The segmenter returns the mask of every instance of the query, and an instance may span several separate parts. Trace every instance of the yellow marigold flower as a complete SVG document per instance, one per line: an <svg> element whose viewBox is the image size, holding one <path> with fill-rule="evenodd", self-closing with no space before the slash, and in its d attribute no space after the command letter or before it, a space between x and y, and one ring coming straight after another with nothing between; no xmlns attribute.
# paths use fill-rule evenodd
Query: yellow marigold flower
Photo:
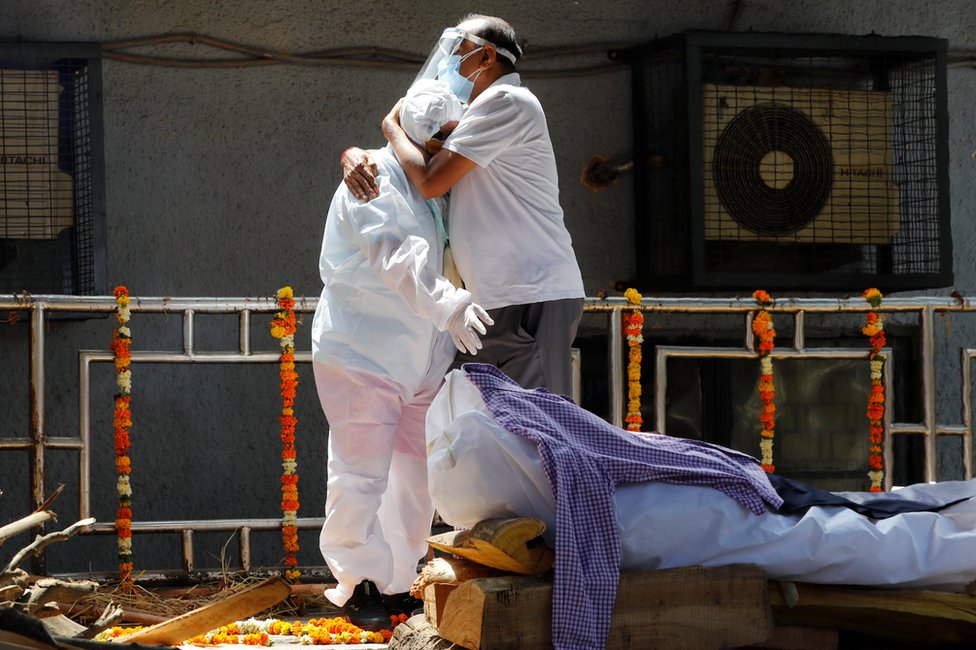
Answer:
<svg viewBox="0 0 976 650"><path fill-rule="evenodd" d="M629 303L635 305L640 303L642 299L642 295L633 288L628 288L624 293L624 297L627 299Z"/></svg>

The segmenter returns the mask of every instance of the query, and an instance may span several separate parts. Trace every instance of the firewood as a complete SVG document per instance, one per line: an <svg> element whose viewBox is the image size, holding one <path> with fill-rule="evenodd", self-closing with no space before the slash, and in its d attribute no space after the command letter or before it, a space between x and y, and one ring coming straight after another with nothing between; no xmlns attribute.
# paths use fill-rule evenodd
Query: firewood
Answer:
<svg viewBox="0 0 976 650"><path fill-rule="evenodd" d="M615 650L634 648L667 648L675 650L702 650L744 646L763 641L771 636L773 625L766 590L766 577L758 568L749 565L713 568L694 567L656 571L621 573L606 649ZM506 648L542 648L551 646L552 583L550 579L523 576L466 580L457 586L434 584L425 589L425 613L440 637L472 650L490 650ZM585 624L585 613L581 613L581 624Z"/></svg>
<svg viewBox="0 0 976 650"><path fill-rule="evenodd" d="M7 603L11 603L20 599L27 588L30 576L27 572L21 569L16 569L4 572L0 572L0 604Z"/></svg>
<svg viewBox="0 0 976 650"><path fill-rule="evenodd" d="M458 584L464 581L476 578L493 577L502 575L502 571L460 558L446 557L448 558L436 557L423 567L413 584L410 592L415 598L423 599L424 589L428 584L440 583L445 584Z"/></svg>
<svg viewBox="0 0 976 650"><path fill-rule="evenodd" d="M117 643L165 644L172 645L178 644L196 635L201 634L225 624L254 615L279 603L290 595L291 591L288 583L278 577L273 577L214 602L177 617L131 634L113 639Z"/></svg>
<svg viewBox="0 0 976 650"><path fill-rule="evenodd" d="M976 636L976 598L965 594L913 589L872 589L859 587L797 583L797 598L794 605L789 606L780 591L770 582L769 597L776 624L829 628L849 631L902 644L920 647L958 645L970 645Z"/></svg>
<svg viewBox="0 0 976 650"><path fill-rule="evenodd" d="M23 532L27 531L44 523L50 520L55 520L55 514L49 511L38 511L8 524L0 528L0 546L7 540Z"/></svg>
<svg viewBox="0 0 976 650"><path fill-rule="evenodd" d="M17 633L5 630L0 630L0 647L16 650L58 650L58 647L50 643L40 641Z"/></svg>
<svg viewBox="0 0 976 650"><path fill-rule="evenodd" d="M35 613L39 608L48 603L55 602L61 605L71 604L82 598L95 592L98 586L94 581L66 581L50 578L44 578L39 580L26 591L28 598L26 605L27 613Z"/></svg>
<svg viewBox="0 0 976 650"><path fill-rule="evenodd" d="M394 631L389 643L389 650L463 650L462 646L457 645L439 636L426 619L421 614L410 618L405 622L397 626Z"/></svg>
<svg viewBox="0 0 976 650"><path fill-rule="evenodd" d="M755 644L751 647L772 650L837 650L839 643L839 631L834 629L775 625L769 640Z"/></svg>
<svg viewBox="0 0 976 650"><path fill-rule="evenodd" d="M75 523L62 531L50 533L46 535L39 535L27 546L16 553L10 561L2 573L5 573L14 569L31 553L39 550L56 541L63 541L69 538L82 529L96 522L94 518L86 518Z"/></svg>
<svg viewBox="0 0 976 650"><path fill-rule="evenodd" d="M74 637L85 631L87 628L73 621L62 614L54 616L42 618L41 621L46 629L52 636L63 637Z"/></svg>
<svg viewBox="0 0 976 650"><path fill-rule="evenodd" d="M544 521L534 518L516 518L512 519L492 519L481 521L469 530L453 531L428 538L428 543L435 548L487 566L513 573L528 575L541 575L550 570L554 562L554 555L551 549L547 548L539 537L545 529Z"/></svg>
<svg viewBox="0 0 976 650"><path fill-rule="evenodd" d="M153 626L168 621L171 617L164 616L136 609L130 607L122 608L122 613L121 620L127 623L134 623L143 626Z"/></svg>
<svg viewBox="0 0 976 650"><path fill-rule="evenodd" d="M121 621L123 614L122 608L111 603L109 603L97 619L82 632L77 635L81 639L92 639L100 632L112 626Z"/></svg>

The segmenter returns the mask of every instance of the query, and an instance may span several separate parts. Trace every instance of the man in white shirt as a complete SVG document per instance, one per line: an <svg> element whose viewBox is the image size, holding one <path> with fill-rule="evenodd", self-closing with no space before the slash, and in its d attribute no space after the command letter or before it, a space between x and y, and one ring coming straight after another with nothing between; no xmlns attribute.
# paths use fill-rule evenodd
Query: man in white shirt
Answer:
<svg viewBox="0 0 976 650"><path fill-rule="evenodd" d="M383 132L401 162L404 173L426 199L450 192L449 236L457 268L474 300L486 308L496 324L484 338L477 361L493 364L526 388L543 386L560 394L571 395L571 348L582 313L583 282L558 200L558 181L553 151L543 110L536 97L522 85L514 66L522 54L519 39L509 24L499 18L470 14L457 27L446 30L421 76L433 68L436 54L447 53L436 68L437 77L447 82L468 108L439 153L429 156L409 140L399 123L398 106L383 120ZM368 156L355 149L344 157L344 169L348 187L361 198L373 195ZM461 352L453 367L475 359Z"/></svg>

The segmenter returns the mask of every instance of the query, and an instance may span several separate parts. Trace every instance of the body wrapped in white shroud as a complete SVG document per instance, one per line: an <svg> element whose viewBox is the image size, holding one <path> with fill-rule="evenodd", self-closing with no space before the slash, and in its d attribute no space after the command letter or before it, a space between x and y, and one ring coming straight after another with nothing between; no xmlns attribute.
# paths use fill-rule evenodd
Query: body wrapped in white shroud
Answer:
<svg viewBox="0 0 976 650"><path fill-rule="evenodd" d="M692 566L718 566L743 563L759 565L770 578L820 583L959 589L976 579L976 480L913 485L883 496L898 496L935 504L965 499L937 512L909 512L876 521L845 507L815 505L802 514L780 514L772 510L756 516L725 493L710 487L649 482L618 485L614 499L621 542L621 570L632 570ZM427 414L428 477L431 496L437 510L446 523L467 528L486 518L532 516L547 522L546 542L554 544L556 526L553 493L534 444L496 423L477 388L461 371L452 371ZM863 503L876 495L846 492L842 496Z"/></svg>

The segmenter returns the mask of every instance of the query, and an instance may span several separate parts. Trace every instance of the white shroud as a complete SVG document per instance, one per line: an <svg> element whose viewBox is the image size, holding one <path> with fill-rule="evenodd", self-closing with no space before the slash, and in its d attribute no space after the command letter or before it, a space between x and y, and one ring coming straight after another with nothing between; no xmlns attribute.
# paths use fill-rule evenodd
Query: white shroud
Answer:
<svg viewBox="0 0 976 650"><path fill-rule="evenodd" d="M621 569L628 570L694 566L717 566L745 563L761 566L770 578L820 583L960 589L976 578L976 480L913 485L892 494L938 504L963 498L967 500L937 512L913 512L876 521L843 507L811 507L803 515L753 514L721 491L707 487L650 482L617 486L615 501L621 541ZM546 542L554 544L556 523L553 495L534 444L504 429L492 417L476 388L461 371L452 371L427 414L427 450L430 493L437 511L448 524L468 528L484 518L534 516L547 522ZM870 493L843 493L854 502L871 499Z"/></svg>

